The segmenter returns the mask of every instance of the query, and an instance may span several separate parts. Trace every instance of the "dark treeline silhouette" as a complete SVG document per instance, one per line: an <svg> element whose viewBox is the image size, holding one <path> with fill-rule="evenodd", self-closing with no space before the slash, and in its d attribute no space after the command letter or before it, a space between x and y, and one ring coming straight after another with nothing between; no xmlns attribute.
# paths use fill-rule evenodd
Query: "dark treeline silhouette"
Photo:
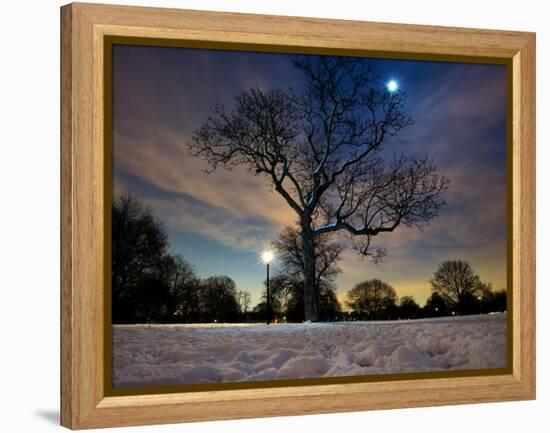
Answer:
<svg viewBox="0 0 550 433"><path fill-rule="evenodd" d="M192 265L181 256L168 254L169 244L163 226L155 217L150 208L134 195L124 194L114 200L112 207L112 323L199 323L222 322L262 322L266 320L266 295L265 290L259 304L252 308L250 293L238 289L231 277L221 275L199 278ZM317 300L318 321L360 320L398 320L507 311L506 290L493 291L490 283L484 283L465 260L449 260L441 263L430 280L432 293L422 308L411 295L398 298L396 290L388 283L375 279L359 282L347 294L345 304L349 310L344 312L337 298L335 281L341 270L338 265L343 248L327 234L315 237L314 250L316 272L315 291L318 295ZM274 243L280 265L279 272L270 279L270 322L303 322L305 318L305 299L303 247L299 228L286 227Z"/></svg>
<svg viewBox="0 0 550 433"><path fill-rule="evenodd" d="M477 298L468 298L468 303L456 309L446 303L442 296L438 292L433 292L422 308L412 296L404 296L397 302L396 297L365 292L365 288L369 289L377 283L386 284L377 280L370 280L357 284L348 294L347 305L351 310L341 318L345 320L394 320L428 318L458 315L484 314L496 312L503 312L507 310L507 298L505 289L494 292L490 291Z"/></svg>
<svg viewBox="0 0 550 433"><path fill-rule="evenodd" d="M422 308L412 296L403 296L398 303L395 289L388 284L376 279L361 282L357 284L348 292L346 303L350 310L348 315L351 320L387 320L424 318L454 315L484 314L492 312L502 312L507 310L507 301L506 290L493 291L491 284L482 282L479 276L474 272L469 263L463 260L449 260L440 264L434 275L430 280L432 293Z"/></svg>
<svg viewBox="0 0 550 433"><path fill-rule="evenodd" d="M180 256L168 254L168 241L162 225L153 215L151 209L135 196L128 194L123 194L112 203L112 323L163 323L234 322L253 319L249 311L250 303L250 293L237 290L234 280L226 276L212 276L201 280L196 274L192 265Z"/></svg>
<svg viewBox="0 0 550 433"><path fill-rule="evenodd" d="M394 318L395 314L397 294L394 288L388 284L377 279L374 279L358 283L347 293L347 304L354 318L365 320L376 320Z"/></svg>
<svg viewBox="0 0 550 433"><path fill-rule="evenodd" d="M502 292L493 293L491 284L482 282L480 276L475 273L469 263L463 260L447 260L440 264L433 277L430 281L432 287L432 291L439 293L444 300L447 306L457 314L468 314L479 313L482 302L487 309L494 304L494 308L499 308L498 303L506 299L504 291L504 299ZM504 309L506 305L504 302Z"/></svg>

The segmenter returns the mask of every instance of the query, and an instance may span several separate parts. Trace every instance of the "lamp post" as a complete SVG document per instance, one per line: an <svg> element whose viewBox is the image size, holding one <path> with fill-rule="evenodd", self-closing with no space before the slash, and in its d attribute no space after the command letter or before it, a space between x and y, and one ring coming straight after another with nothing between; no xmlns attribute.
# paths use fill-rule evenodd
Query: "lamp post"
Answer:
<svg viewBox="0 0 550 433"><path fill-rule="evenodd" d="M266 265L266 272L267 276L266 283L266 324L270 324L271 320L271 311L270 288L270 279L269 275L270 263L274 260L274 255L273 251L269 250L265 250L262 254L262 260Z"/></svg>
<svg viewBox="0 0 550 433"><path fill-rule="evenodd" d="M477 296L479 308L479 313L481 316L482 312L482 297L479 295Z"/></svg>

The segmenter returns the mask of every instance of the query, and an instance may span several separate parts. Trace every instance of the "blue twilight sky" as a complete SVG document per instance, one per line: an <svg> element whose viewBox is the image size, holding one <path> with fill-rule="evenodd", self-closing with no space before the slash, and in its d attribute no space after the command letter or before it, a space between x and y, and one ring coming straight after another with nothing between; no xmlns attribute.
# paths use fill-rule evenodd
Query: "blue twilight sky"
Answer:
<svg viewBox="0 0 550 433"><path fill-rule="evenodd" d="M282 198L272 191L264 178L252 176L243 170L227 171L221 168L209 175L204 174L205 162L189 157L186 145L191 134L207 117L212 106L219 102L231 109L235 95L254 86L264 90L277 86L298 89L303 85L302 74L291 65L291 55L283 54L117 45L113 49L113 175L115 196L126 191L136 194L150 205L168 233L171 252L183 255L193 265L200 276L227 275L234 279L239 289L251 291L253 304L259 300L265 269L259 259L259 252L275 238L283 226L295 223L295 215ZM407 96L406 110L415 123L388 145L388 153L401 152L432 156L440 172L451 180L445 206L438 217L422 230L400 227L395 232L376 238L376 244L387 248L388 254L383 263L375 265L360 259L352 249L345 250L341 264L342 273L337 280L339 298L343 300L347 291L364 279L379 278L393 285L400 296L413 295L421 305L430 294L429 279L441 261L448 259L467 259L484 281L492 282L496 289L506 288L506 152L507 72L505 66L445 62L365 59L376 67L382 87L393 79Z"/></svg>

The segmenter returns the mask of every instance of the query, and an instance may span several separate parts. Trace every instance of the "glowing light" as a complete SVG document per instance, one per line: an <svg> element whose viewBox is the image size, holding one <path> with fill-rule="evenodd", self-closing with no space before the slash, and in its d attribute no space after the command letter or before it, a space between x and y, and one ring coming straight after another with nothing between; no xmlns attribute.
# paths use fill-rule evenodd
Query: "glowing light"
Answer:
<svg viewBox="0 0 550 433"><path fill-rule="evenodd" d="M262 261L266 264L268 264L272 262L274 258L274 252L271 250L264 250L262 253Z"/></svg>
<svg viewBox="0 0 550 433"><path fill-rule="evenodd" d="M398 83L394 80L390 80L387 84L387 88L389 92L395 92L398 88Z"/></svg>

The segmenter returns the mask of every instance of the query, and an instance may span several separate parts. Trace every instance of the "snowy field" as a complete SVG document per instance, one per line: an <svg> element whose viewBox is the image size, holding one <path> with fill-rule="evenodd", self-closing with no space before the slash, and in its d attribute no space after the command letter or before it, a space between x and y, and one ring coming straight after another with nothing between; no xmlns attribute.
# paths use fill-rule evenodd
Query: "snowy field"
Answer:
<svg viewBox="0 0 550 433"><path fill-rule="evenodd" d="M400 321L320 323L263 325L259 324L214 325L113 325L113 387L119 387L271 380L429 371L498 368L506 366L506 313L489 315Z"/></svg>

